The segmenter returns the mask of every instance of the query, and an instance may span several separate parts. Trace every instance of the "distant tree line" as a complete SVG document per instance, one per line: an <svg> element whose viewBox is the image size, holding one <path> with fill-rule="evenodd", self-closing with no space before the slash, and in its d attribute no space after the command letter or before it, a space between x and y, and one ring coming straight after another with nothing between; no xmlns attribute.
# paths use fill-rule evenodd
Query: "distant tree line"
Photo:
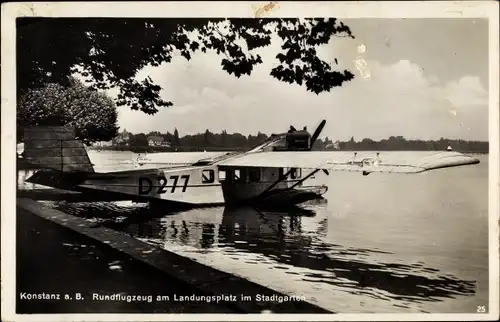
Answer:
<svg viewBox="0 0 500 322"><path fill-rule="evenodd" d="M449 146L455 151L477 153L488 153L489 145L487 141L469 141L458 139L453 139L441 138L438 140L408 140L401 136L391 136L387 139L383 139L379 141L375 141L366 137L360 141L356 142L352 136L348 142L339 142L339 150L382 151L400 150L423 151L433 151L446 150Z"/></svg>
<svg viewBox="0 0 500 322"><path fill-rule="evenodd" d="M136 152L181 151L207 151L246 150L256 145L270 137L266 134L259 132L255 134L244 135L240 133L229 133L225 130L219 133L213 133L208 129L203 133L180 136L176 128L173 132L162 133L155 131L147 133L130 134L129 139L127 144L124 143L118 146L109 147L109 149L126 150L131 150ZM377 151L403 150L424 151L433 151L446 150L449 146L455 151L477 153L484 153L488 152L488 142L480 141L471 141L442 138L438 140L408 140L401 136L391 136L390 138L377 141L367 138L357 141L352 136L350 140L344 142L340 141L334 142L327 137L323 139L317 139L312 150L336 150ZM162 137L165 141L170 143L170 147L151 147L148 143L148 137L157 136Z"/></svg>

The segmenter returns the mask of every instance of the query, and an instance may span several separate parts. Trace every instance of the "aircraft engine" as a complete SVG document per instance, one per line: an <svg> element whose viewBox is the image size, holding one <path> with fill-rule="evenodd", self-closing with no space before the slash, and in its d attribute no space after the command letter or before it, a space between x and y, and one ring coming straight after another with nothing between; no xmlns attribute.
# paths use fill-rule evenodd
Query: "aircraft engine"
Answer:
<svg viewBox="0 0 500 322"><path fill-rule="evenodd" d="M296 131L291 133L287 133L286 138L286 144L287 150L292 151L307 151L311 150L311 137L310 133L305 130L300 130L302 131Z"/></svg>
<svg viewBox="0 0 500 322"><path fill-rule="evenodd" d="M322 120L320 124L316 129L313 135L312 135L307 131L307 127L305 127L301 130L297 130L294 126L290 126L289 130L286 134L285 141L286 147L283 149L290 151L311 151L316 140L319 136L322 130L326 123L326 120Z"/></svg>

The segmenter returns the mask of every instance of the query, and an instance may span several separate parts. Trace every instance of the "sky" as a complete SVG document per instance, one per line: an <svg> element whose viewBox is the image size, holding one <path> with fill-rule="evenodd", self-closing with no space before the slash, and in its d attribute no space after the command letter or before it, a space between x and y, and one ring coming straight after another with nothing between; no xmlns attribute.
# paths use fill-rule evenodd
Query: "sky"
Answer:
<svg viewBox="0 0 500 322"><path fill-rule="evenodd" d="M317 95L296 84L282 83L268 74L277 63L275 56L280 50L281 39L276 38L269 47L258 51L265 62L256 67L251 76L234 77L222 70L220 64L222 57L214 53L197 54L189 61L176 56L171 63L152 68L146 68L138 74L138 80L150 76L162 89L162 98L173 102L174 106L160 109L153 117L125 107L118 107L120 128L134 133L156 131L172 133L176 127L181 136L205 131L220 132L224 129L229 133L255 134L259 131L269 134L286 131L291 124L297 128L305 126L312 132L322 119L328 120L321 136L334 140L341 140L370 138L376 140L400 135L412 139L458 138L468 140L488 140L488 22L484 19L454 18L424 19L342 19L350 28L356 39L335 38L320 49L319 55L328 62L337 58L340 70L347 69L355 74L355 79L327 93ZM366 67L360 71L357 67L363 59Z"/></svg>

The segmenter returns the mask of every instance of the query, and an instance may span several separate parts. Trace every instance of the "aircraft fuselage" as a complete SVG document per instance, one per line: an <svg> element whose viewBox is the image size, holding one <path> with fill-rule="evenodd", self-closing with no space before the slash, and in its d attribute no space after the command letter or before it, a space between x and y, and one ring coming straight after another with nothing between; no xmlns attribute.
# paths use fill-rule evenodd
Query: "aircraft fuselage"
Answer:
<svg viewBox="0 0 500 322"><path fill-rule="evenodd" d="M88 189L129 195L149 199L157 199L196 206L238 203L251 200L271 191L286 190L291 187L298 188L302 186L301 180L303 176L301 169L249 167L220 167L216 165L198 166L150 169L135 171L124 171L112 173L98 174L89 177L77 187Z"/></svg>

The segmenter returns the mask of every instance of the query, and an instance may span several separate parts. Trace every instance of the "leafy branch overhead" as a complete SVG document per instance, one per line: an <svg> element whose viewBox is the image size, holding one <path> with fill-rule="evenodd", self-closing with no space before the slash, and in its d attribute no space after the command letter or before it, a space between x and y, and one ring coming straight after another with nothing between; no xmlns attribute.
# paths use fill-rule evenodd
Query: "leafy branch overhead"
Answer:
<svg viewBox="0 0 500 322"><path fill-rule="evenodd" d="M255 66L263 62L256 49L271 45L271 34L276 33L283 42L280 53L276 57L280 64L270 71L270 75L281 81L300 85L317 94L327 91L352 79L354 75L347 70L341 71L334 70L331 64L316 56L318 46L327 44L333 36L353 37L349 28L337 19L312 18L303 20L291 19L158 19L64 18L20 18L18 22L18 83L20 95L27 90L44 86L49 83L68 85L72 74L78 71L88 78L91 88L103 90L116 87L120 89L116 104L129 106L135 110L140 110L148 114L155 114L160 106L172 106L172 102L162 99L160 95L161 88L149 78L142 81L136 79L137 73L146 66L155 66L171 62L173 56L179 54L188 60L197 52L214 51L222 57L221 68L233 76L251 75Z"/></svg>

